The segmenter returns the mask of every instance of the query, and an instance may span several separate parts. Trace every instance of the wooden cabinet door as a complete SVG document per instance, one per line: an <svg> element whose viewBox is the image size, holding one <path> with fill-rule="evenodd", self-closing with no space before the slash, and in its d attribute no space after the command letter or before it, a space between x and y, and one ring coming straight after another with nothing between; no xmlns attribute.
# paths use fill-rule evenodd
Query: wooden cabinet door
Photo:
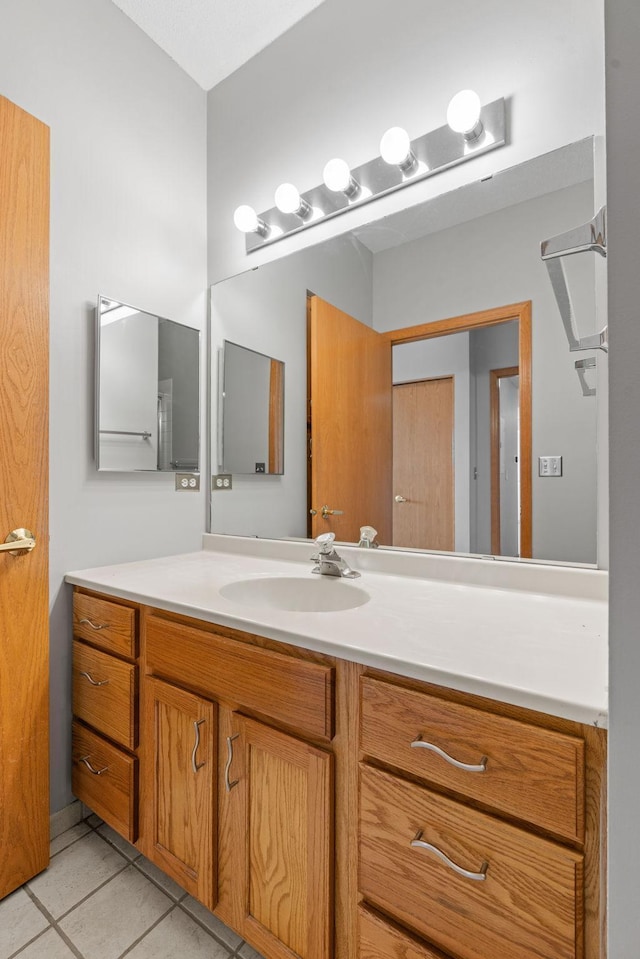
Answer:
<svg viewBox="0 0 640 959"><path fill-rule="evenodd" d="M149 678L144 682L145 744L143 759L146 781L145 793L152 804L148 825L151 835L147 847L149 856L191 894L211 910L215 905L216 828L217 728L217 705L157 679Z"/></svg>
<svg viewBox="0 0 640 959"><path fill-rule="evenodd" d="M259 950L272 959L329 959L333 952L332 882L332 830L333 755L236 713L234 750L229 783L238 782L232 789L241 808L242 834L235 838L244 853L238 877L243 905L242 934Z"/></svg>

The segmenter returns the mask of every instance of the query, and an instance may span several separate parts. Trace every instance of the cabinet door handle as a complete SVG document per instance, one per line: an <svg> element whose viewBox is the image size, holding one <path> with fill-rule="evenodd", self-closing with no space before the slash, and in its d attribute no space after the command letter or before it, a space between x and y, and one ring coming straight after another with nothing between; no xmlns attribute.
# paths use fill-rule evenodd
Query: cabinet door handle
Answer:
<svg viewBox="0 0 640 959"><path fill-rule="evenodd" d="M229 793L233 787L237 785L239 781L237 780L231 781L229 776L231 765L233 761L233 741L237 739L240 734L235 734L226 738L227 746L227 759L224 772L225 784L226 792Z"/></svg>
<svg viewBox="0 0 640 959"><path fill-rule="evenodd" d="M481 773L486 771L488 759L487 755L482 757L479 764L470 764L464 763L454 758L436 745L425 741L420 736L410 744L412 748L423 748L431 751L435 753L447 762L455 767L468 772Z"/></svg>
<svg viewBox="0 0 640 959"><path fill-rule="evenodd" d="M80 671L80 675L85 677L92 686L99 687L108 685L110 681L108 679L100 681L94 680L90 673L86 671Z"/></svg>
<svg viewBox="0 0 640 959"><path fill-rule="evenodd" d="M197 763L197 753L200 743L200 725L204 723L204 719L193 722L195 734L195 739L191 757L192 768L194 773L197 773L199 769L205 765L205 762Z"/></svg>
<svg viewBox="0 0 640 959"><path fill-rule="evenodd" d="M103 774L107 771L109 767L105 766L100 769L97 769L91 764L90 759L88 754L87 756L81 757L78 761L86 766L93 775L99 776Z"/></svg>
<svg viewBox="0 0 640 959"><path fill-rule="evenodd" d="M483 862L479 872L475 872L466 870L457 864L439 849L435 846L422 840L423 831L418 831L415 838L410 843L411 847L418 848L422 848L436 855L439 859L456 873L465 878L475 881L485 881L489 864L485 861Z"/></svg>
<svg viewBox="0 0 640 959"><path fill-rule="evenodd" d="M97 631L107 628L109 624L97 624L87 618L83 618L79 620L79 624L82 625L84 624L89 625L90 628Z"/></svg>

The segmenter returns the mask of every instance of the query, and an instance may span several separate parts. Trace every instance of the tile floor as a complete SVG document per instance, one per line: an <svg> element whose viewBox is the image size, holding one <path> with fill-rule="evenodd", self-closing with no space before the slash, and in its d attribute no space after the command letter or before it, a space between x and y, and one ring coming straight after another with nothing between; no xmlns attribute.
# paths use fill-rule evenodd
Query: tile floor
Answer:
<svg viewBox="0 0 640 959"><path fill-rule="evenodd" d="M51 841L51 865L47 870L0 902L0 959L118 959L125 956L133 959L261 959L260 955L94 815L90 817Z"/></svg>

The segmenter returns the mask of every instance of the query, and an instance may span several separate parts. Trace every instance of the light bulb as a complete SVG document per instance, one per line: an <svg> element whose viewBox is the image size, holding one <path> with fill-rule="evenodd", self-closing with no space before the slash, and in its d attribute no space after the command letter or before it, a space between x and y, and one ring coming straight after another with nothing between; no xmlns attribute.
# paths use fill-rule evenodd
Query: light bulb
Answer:
<svg viewBox="0 0 640 959"><path fill-rule="evenodd" d="M478 94L471 90L461 90L451 100L447 109L447 123L453 131L464 135L466 139L476 139L481 133L483 128L480 121L481 103Z"/></svg>
<svg viewBox="0 0 640 959"><path fill-rule="evenodd" d="M341 192L350 197L356 194L360 189L359 185L352 175L348 164L342 159L338 158L334 158L325 165L323 173L323 179L324 183L328 189L334 192Z"/></svg>
<svg viewBox="0 0 640 959"><path fill-rule="evenodd" d="M245 233L256 232L259 225L259 219L254 209L248 205L241 205L234 211L234 223L238 230Z"/></svg>
<svg viewBox="0 0 640 959"><path fill-rule="evenodd" d="M399 166L404 171L410 169L415 163L415 158L411 149L411 142L407 133L402 127L392 127L385 132L380 142L380 155L387 164Z"/></svg>
<svg viewBox="0 0 640 959"><path fill-rule="evenodd" d="M311 213L311 209L308 203L302 199L298 190L292 183L283 183L277 189L275 193L275 204L279 211L286 214L295 214L304 219Z"/></svg>

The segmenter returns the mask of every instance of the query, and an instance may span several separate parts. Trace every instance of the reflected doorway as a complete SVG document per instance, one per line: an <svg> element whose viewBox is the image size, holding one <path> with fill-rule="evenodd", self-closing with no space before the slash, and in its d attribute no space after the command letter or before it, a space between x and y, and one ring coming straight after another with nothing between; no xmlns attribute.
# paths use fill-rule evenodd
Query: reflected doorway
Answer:
<svg viewBox="0 0 640 959"><path fill-rule="evenodd" d="M520 555L519 528L520 503L519 460L520 432L519 413L519 367L491 370L491 506L492 528L492 554L515 557Z"/></svg>

